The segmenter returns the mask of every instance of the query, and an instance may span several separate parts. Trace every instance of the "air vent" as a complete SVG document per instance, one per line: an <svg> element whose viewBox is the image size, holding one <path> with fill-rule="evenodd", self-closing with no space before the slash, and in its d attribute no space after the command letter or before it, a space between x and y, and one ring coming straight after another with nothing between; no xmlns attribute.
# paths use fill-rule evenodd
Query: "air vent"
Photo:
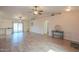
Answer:
<svg viewBox="0 0 79 59"><path fill-rule="evenodd" d="M61 12L56 12L58 13L52 13L51 16L61 15Z"/></svg>

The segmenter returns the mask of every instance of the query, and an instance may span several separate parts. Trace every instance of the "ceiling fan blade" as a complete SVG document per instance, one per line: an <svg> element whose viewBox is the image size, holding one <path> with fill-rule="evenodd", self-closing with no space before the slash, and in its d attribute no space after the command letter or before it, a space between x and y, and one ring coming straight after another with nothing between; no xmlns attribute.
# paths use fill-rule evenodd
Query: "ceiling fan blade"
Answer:
<svg viewBox="0 0 79 59"><path fill-rule="evenodd" d="M55 16L54 12L53 14L52 12L51 16Z"/></svg>
<svg viewBox="0 0 79 59"><path fill-rule="evenodd" d="M43 14L39 12L38 14L41 15Z"/></svg>

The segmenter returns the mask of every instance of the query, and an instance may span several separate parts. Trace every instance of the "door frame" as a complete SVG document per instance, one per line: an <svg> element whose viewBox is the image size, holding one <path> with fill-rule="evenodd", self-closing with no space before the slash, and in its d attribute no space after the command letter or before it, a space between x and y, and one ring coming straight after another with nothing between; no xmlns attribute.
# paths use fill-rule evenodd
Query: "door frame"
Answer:
<svg viewBox="0 0 79 59"><path fill-rule="evenodd" d="M45 20L44 23L44 33L45 35L49 35L49 25L48 20ZM45 31L46 31L46 32L45 33Z"/></svg>

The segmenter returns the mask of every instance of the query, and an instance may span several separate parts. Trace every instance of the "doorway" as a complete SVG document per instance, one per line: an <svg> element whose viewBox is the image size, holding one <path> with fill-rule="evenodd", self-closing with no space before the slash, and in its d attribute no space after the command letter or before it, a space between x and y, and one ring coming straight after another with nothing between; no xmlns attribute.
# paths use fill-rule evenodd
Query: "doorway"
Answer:
<svg viewBox="0 0 79 59"><path fill-rule="evenodd" d="M45 20L44 25L44 34L48 35L49 34L48 27L48 20Z"/></svg>
<svg viewBox="0 0 79 59"><path fill-rule="evenodd" d="M13 23L13 31L14 33L19 32L23 32L23 23L21 22L16 22L18 23Z"/></svg>

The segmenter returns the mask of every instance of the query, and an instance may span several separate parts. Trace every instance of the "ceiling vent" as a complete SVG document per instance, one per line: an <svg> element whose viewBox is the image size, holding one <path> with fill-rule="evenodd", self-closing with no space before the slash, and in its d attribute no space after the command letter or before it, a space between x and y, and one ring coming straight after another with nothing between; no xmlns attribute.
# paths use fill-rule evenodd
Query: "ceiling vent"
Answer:
<svg viewBox="0 0 79 59"><path fill-rule="evenodd" d="M60 12L56 12L58 13L52 13L51 16L61 15L63 13Z"/></svg>

